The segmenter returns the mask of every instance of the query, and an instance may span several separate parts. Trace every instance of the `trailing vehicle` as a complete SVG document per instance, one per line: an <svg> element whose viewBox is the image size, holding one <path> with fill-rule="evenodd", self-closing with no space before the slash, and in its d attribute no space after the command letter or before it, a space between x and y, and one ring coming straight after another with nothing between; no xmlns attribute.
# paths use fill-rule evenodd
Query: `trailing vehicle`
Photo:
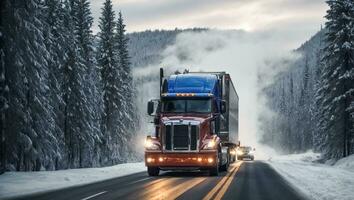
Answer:
<svg viewBox="0 0 354 200"><path fill-rule="evenodd" d="M145 162L149 176L157 176L161 170L208 170L211 175L218 175L219 170L227 170L230 163L236 160L236 149L239 145L238 136L238 111L239 113L238 104L239 99L231 79L230 75L224 72L186 72L182 74L177 74L164 77L163 69L160 69L160 98L148 101L148 114L154 117L155 133L151 136L147 137L145 145Z"/></svg>
<svg viewBox="0 0 354 200"><path fill-rule="evenodd" d="M247 158L253 160L254 160L254 153L255 149L251 149L253 148L249 146L240 146L237 150L237 159L240 160L244 160L242 159Z"/></svg>

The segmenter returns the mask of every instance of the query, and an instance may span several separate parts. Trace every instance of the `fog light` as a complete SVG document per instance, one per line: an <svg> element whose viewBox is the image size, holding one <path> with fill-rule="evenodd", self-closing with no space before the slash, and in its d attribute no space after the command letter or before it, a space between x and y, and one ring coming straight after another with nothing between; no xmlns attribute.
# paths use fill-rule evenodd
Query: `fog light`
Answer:
<svg viewBox="0 0 354 200"><path fill-rule="evenodd" d="M199 157L197 160L199 161L197 162L201 162L202 160L203 159Z"/></svg>
<svg viewBox="0 0 354 200"><path fill-rule="evenodd" d="M154 161L153 160L152 158L147 158L147 162L149 163Z"/></svg>
<svg viewBox="0 0 354 200"><path fill-rule="evenodd" d="M163 158L161 156L159 159L160 162L163 162Z"/></svg>
<svg viewBox="0 0 354 200"><path fill-rule="evenodd" d="M208 158L208 163L212 163L213 162L213 158Z"/></svg>

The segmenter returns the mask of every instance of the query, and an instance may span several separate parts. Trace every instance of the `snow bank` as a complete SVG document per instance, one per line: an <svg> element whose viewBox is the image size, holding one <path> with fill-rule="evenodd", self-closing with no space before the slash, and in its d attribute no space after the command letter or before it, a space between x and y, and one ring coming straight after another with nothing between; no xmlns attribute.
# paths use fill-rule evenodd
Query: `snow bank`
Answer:
<svg viewBox="0 0 354 200"><path fill-rule="evenodd" d="M350 156L349 156L337 161L335 165L334 165L335 167L344 169L349 170L353 172L354 172L354 154Z"/></svg>
<svg viewBox="0 0 354 200"><path fill-rule="evenodd" d="M139 172L145 171L146 169L144 163L128 163L126 164L121 164L109 167L97 168L91 168L75 169L52 171L26 172L7 172L0 176L0 199L7 197L7 198L16 196L23 195L68 187L86 184L90 183L127 175Z"/></svg>
<svg viewBox="0 0 354 200"><path fill-rule="evenodd" d="M308 196L310 199L321 200L352 200L354 196L354 173L353 169L354 163L354 155L340 160L333 166L318 163L316 160L320 159L320 155L312 152L306 152L308 153L301 154L282 156L277 156L268 160L268 163L296 188L301 192Z"/></svg>

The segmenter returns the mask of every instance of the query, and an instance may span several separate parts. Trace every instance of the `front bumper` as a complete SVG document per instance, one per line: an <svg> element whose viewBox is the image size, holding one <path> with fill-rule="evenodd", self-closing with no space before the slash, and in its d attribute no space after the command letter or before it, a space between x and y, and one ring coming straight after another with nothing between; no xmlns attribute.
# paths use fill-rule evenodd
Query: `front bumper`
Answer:
<svg viewBox="0 0 354 200"><path fill-rule="evenodd" d="M206 168L215 167L217 164L217 151L209 151L205 152L182 152L184 153L178 152L145 152L145 164L147 167L172 168L178 169L179 168L183 169L186 168Z"/></svg>

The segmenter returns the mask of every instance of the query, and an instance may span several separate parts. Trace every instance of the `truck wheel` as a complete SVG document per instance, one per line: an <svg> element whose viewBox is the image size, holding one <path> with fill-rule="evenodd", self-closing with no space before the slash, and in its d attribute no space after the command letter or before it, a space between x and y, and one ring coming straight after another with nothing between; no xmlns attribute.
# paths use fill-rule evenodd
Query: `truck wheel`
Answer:
<svg viewBox="0 0 354 200"><path fill-rule="evenodd" d="M209 170L209 175L212 176L218 176L219 174L219 167L217 164L217 166L210 169Z"/></svg>
<svg viewBox="0 0 354 200"><path fill-rule="evenodd" d="M219 174L219 167L221 162L220 158L221 160L221 154L219 151L218 155L218 159L217 157L218 162L217 162L215 167L209 169L209 175L212 176L218 176Z"/></svg>
<svg viewBox="0 0 354 200"><path fill-rule="evenodd" d="M227 171L230 163L230 157L228 153L227 156L227 160L225 164L223 165L222 165L220 170L223 171Z"/></svg>
<svg viewBox="0 0 354 200"><path fill-rule="evenodd" d="M161 170L157 167L148 167L147 170L149 176L158 176L160 171Z"/></svg>

